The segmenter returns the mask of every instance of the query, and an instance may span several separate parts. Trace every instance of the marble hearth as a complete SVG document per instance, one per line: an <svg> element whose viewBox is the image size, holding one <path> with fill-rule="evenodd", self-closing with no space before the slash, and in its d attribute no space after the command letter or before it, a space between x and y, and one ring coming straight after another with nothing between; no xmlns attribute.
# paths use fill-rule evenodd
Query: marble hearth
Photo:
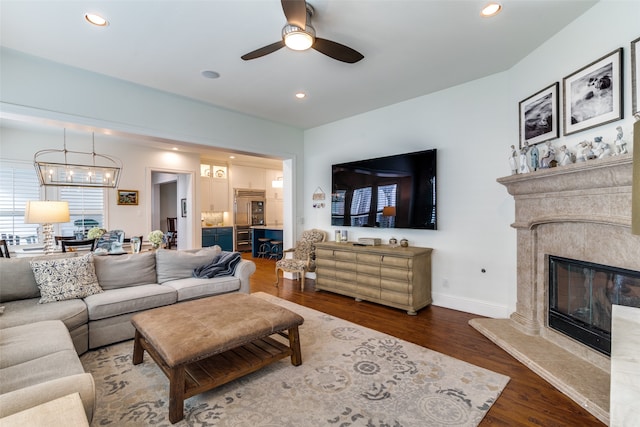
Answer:
<svg viewBox="0 0 640 427"><path fill-rule="evenodd" d="M628 154L497 179L515 199L515 223L511 225L517 230L517 297L516 310L509 319L472 319L471 325L582 406L607 425L609 420L610 361L608 357L552 329L547 327L548 287L548 255L552 255L633 270L640 271L640 236L631 235L632 155Z"/></svg>

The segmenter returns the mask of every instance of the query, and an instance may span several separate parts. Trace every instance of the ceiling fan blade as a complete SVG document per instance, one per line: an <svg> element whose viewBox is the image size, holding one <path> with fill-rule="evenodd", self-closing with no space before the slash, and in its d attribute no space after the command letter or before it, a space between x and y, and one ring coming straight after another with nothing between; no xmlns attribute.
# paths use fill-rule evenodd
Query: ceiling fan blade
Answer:
<svg viewBox="0 0 640 427"><path fill-rule="evenodd" d="M284 42L285 41L281 40L271 44L255 50L240 57L244 60L249 60L258 58L274 52L285 46Z"/></svg>
<svg viewBox="0 0 640 427"><path fill-rule="evenodd" d="M351 48L336 42L316 37L312 48L334 59L348 63L354 63L360 61L365 57L362 54Z"/></svg>
<svg viewBox="0 0 640 427"><path fill-rule="evenodd" d="M286 17L288 24L297 26L304 30L306 26L307 13L306 2L305 0L281 0L281 2L285 17Z"/></svg>

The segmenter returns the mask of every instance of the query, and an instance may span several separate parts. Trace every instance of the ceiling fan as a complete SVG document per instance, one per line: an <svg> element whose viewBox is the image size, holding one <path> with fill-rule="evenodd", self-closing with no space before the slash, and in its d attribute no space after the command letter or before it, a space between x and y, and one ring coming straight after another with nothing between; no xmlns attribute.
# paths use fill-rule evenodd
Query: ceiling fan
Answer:
<svg viewBox="0 0 640 427"><path fill-rule="evenodd" d="M304 0L281 0L282 6L287 23L282 30L282 40L260 48L242 56L242 60L249 60L258 58L274 52L286 46L294 50L305 50L312 48L334 59L347 63L354 63L359 61L365 57L362 54L351 48L333 41L317 37L314 27L311 24L311 19L314 13L313 7Z"/></svg>

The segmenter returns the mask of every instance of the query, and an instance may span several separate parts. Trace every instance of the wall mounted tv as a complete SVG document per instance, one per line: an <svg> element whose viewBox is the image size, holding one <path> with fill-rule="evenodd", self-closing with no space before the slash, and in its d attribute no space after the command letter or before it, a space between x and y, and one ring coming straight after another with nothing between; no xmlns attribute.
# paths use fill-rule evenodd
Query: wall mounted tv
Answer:
<svg viewBox="0 0 640 427"><path fill-rule="evenodd" d="M332 165L332 180L331 225L336 226L425 229L436 230L436 149L402 154Z"/></svg>

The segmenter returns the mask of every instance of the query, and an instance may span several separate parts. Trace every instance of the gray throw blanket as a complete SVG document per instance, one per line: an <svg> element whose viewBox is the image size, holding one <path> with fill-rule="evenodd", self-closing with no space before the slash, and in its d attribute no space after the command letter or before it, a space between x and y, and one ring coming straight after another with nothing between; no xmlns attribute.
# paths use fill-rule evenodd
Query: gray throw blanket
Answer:
<svg viewBox="0 0 640 427"><path fill-rule="evenodd" d="M194 268L192 276L198 278L211 278L223 276L230 276L234 274L236 267L241 260L241 254L238 252L223 252L214 257L210 263Z"/></svg>

